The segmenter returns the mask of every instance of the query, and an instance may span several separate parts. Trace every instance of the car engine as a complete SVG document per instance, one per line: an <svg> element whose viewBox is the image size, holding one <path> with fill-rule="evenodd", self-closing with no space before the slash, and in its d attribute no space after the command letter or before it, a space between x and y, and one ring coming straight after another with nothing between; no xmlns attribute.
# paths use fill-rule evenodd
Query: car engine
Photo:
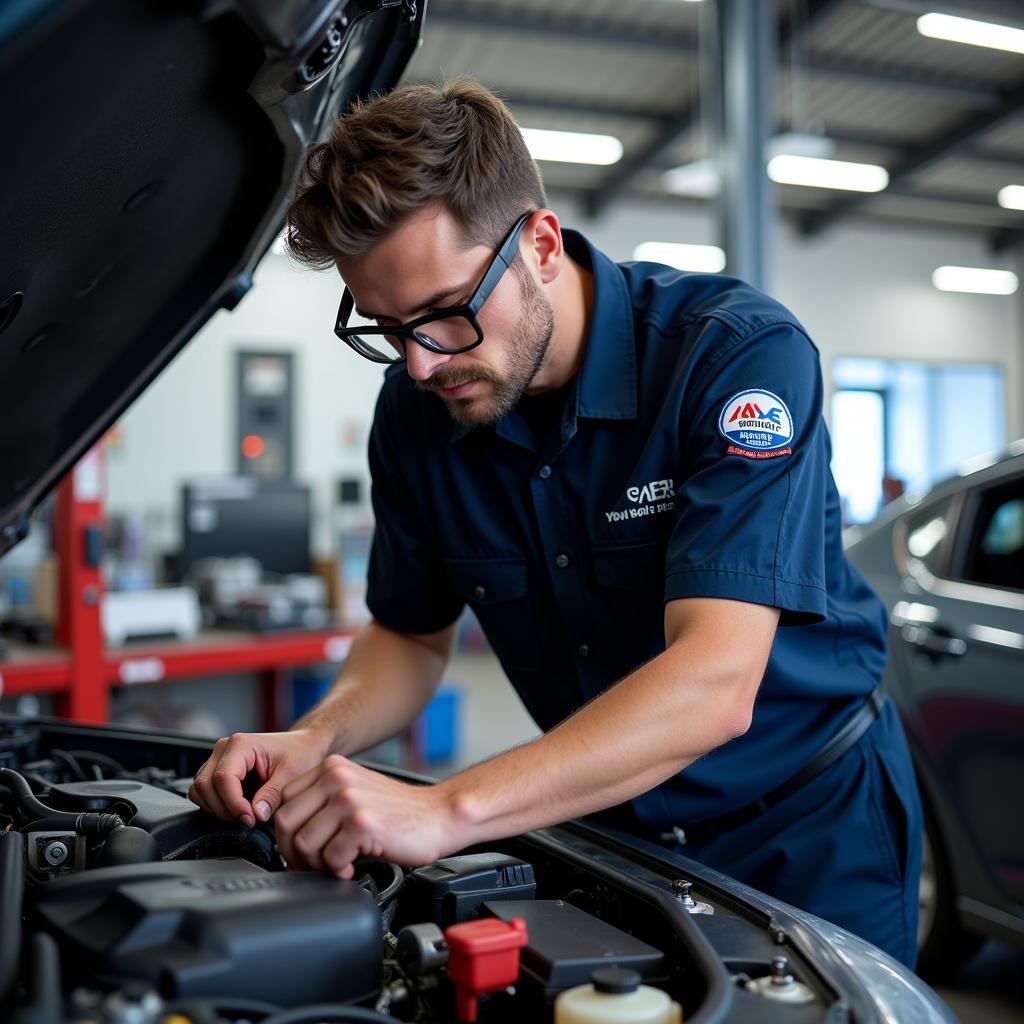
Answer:
<svg viewBox="0 0 1024 1024"><path fill-rule="evenodd" d="M241 1020L270 1024L324 1021L508 1022L568 1020L719 1021L833 1021L846 1005L784 928L716 885L681 877L582 823L536 832L410 870L376 860L360 861L353 881L288 869L275 848L272 823L251 829L220 821L195 806L184 794L211 745L181 736L0 716L0 1017L15 1024L74 1021L102 1024L207 1024ZM589 998L595 991L623 999L615 1017L562 1016L556 998ZM661 1003L662 1015L630 1016L639 995Z"/></svg>

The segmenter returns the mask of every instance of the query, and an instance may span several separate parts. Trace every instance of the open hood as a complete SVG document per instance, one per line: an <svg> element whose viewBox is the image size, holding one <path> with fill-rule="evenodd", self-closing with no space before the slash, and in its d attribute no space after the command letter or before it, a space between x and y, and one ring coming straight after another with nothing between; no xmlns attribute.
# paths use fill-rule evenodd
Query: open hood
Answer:
<svg viewBox="0 0 1024 1024"><path fill-rule="evenodd" d="M396 85L417 47L427 0L8 0L0 6L0 90L4 130L0 189L0 556L25 534L29 513L219 308L232 308L249 289L253 268L278 234L306 146L324 136L330 123L352 100Z"/></svg>

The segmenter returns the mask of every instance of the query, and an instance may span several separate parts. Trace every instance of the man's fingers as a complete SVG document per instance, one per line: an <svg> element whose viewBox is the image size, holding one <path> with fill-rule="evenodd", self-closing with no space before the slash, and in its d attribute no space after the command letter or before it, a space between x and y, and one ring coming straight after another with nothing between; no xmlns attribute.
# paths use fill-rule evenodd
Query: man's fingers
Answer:
<svg viewBox="0 0 1024 1024"><path fill-rule="evenodd" d="M322 776L324 772L338 762L346 761L338 755L331 755L320 764L315 765L287 783L281 791L281 799L285 802L292 802L301 794L314 785Z"/></svg>
<svg viewBox="0 0 1024 1024"><path fill-rule="evenodd" d="M261 821L268 821L282 802L282 792L285 787L287 769L282 765L257 791L252 798L252 806L257 818Z"/></svg>
<svg viewBox="0 0 1024 1024"><path fill-rule="evenodd" d="M293 800L286 799L275 816L277 844L280 852L290 866L307 863L302 850L295 847L295 838L311 818L318 813L327 801L328 795L326 788L313 786L302 792Z"/></svg>
<svg viewBox="0 0 1024 1024"><path fill-rule="evenodd" d="M292 847L304 861L313 869L323 871L334 871L334 867L325 861L325 848L336 834L348 830L350 823L350 812L343 802L336 800L328 800L323 807L308 820L292 837Z"/></svg>
<svg viewBox="0 0 1024 1024"><path fill-rule="evenodd" d="M232 820L232 817L218 795L214 786L211 774L197 776L189 790L190 797L203 809L223 820Z"/></svg>
<svg viewBox="0 0 1024 1024"><path fill-rule="evenodd" d="M324 869L343 879L351 879L355 874L354 861L361 851L357 829L350 823L349 828L343 828L336 833L324 847L321 855L324 865Z"/></svg>
<svg viewBox="0 0 1024 1024"><path fill-rule="evenodd" d="M249 828L255 824L252 808L242 793L242 781L256 763L255 747L251 739L241 734L235 734L229 739L218 740L212 756L197 773L192 789L196 792L197 803L224 820L240 820Z"/></svg>

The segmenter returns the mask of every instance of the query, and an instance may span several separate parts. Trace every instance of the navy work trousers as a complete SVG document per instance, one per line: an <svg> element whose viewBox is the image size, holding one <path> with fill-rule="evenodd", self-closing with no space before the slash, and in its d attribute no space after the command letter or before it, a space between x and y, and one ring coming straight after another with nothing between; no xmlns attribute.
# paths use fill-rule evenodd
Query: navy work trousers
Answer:
<svg viewBox="0 0 1024 1024"><path fill-rule="evenodd" d="M894 704L887 698L879 718L855 746L809 783L743 826L702 843L688 843L679 851L751 886L834 923L875 944L912 969L915 963L922 839L922 813L910 756Z"/></svg>

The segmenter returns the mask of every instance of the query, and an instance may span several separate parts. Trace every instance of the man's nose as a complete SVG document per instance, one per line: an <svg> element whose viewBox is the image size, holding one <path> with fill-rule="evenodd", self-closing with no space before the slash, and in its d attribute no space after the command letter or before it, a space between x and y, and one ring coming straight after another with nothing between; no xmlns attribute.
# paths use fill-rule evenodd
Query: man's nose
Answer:
<svg viewBox="0 0 1024 1024"><path fill-rule="evenodd" d="M411 378L418 381L425 381L442 365L450 360L452 356L434 352L410 339L406 345L406 354L407 370Z"/></svg>

